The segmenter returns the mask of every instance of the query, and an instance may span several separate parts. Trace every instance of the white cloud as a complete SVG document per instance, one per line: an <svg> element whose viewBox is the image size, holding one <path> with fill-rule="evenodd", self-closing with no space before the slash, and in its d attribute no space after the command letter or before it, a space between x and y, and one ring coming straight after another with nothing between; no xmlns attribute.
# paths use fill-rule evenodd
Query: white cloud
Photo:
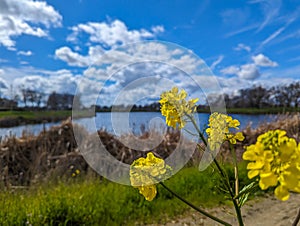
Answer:
<svg viewBox="0 0 300 226"><path fill-rule="evenodd" d="M120 50L119 48L104 51L101 46L93 46L89 47L88 54L85 56L73 51L68 47L65 46L60 48L55 51L55 56L56 58L66 62L69 66L86 67L93 65L106 65L106 73L109 75L117 68L120 66L130 64L141 61L163 61L168 60L168 64L175 65L187 73L191 73L201 64L203 64L203 61L195 58L193 54L185 52L181 49L168 49L168 45L157 42L149 42L145 41L134 45L123 46Z"/></svg>
<svg viewBox="0 0 300 226"><path fill-rule="evenodd" d="M239 67L235 66L230 66L228 67L227 67L221 70L221 73L226 75L227 74L231 75L233 74L237 74L239 71L240 70Z"/></svg>
<svg viewBox="0 0 300 226"><path fill-rule="evenodd" d="M151 32L145 29L135 30L129 30L125 23L119 20L115 20L111 22L89 22L85 24L79 24L76 26L71 27L72 33L67 37L67 41L74 42L78 42L78 36L84 33L89 34L89 41L93 43L98 43L102 45L107 48L117 46L117 45L140 41L146 39L153 38L159 33L163 32L164 28L161 26L156 26L152 27Z"/></svg>
<svg viewBox="0 0 300 226"><path fill-rule="evenodd" d="M252 60L254 61L255 65L257 65L263 67L274 67L278 66L278 63L270 60L269 58L262 54L259 54L255 56L252 56Z"/></svg>
<svg viewBox="0 0 300 226"><path fill-rule="evenodd" d="M212 63L210 67L212 71L213 70L214 70L217 65L221 63L224 58L224 57L225 56L221 55L216 59L218 60L216 60Z"/></svg>
<svg viewBox="0 0 300 226"><path fill-rule="evenodd" d="M12 83L16 90L20 90L22 88L35 90L45 94L49 94L54 91L58 93L69 93L74 94L79 80L79 76L77 76L66 70L52 71L44 71L44 75L39 72L33 70L25 76L21 77L15 78ZM21 93L18 94L21 95Z"/></svg>
<svg viewBox="0 0 300 226"><path fill-rule="evenodd" d="M62 92L69 92L74 93L77 85L74 85L74 81L77 81L79 76L76 75L67 70L50 71L44 70L40 70L27 66L19 68L13 68L5 67L2 69L2 73L0 73L0 80L5 81L8 86L12 85L17 91L21 86L26 88L35 89L45 93L49 93L53 91Z"/></svg>
<svg viewBox="0 0 300 226"><path fill-rule="evenodd" d="M246 79L249 80L253 80L259 77L260 75L260 73L257 68L255 64L245 64L244 66L243 64L237 74L240 78Z"/></svg>
<svg viewBox="0 0 300 226"><path fill-rule="evenodd" d="M230 66L225 68L221 70L221 73L225 75L237 75L239 78L248 80L252 80L256 79L261 76L261 74L258 67L274 67L278 66L277 62L272 61L266 56L262 54L259 54L255 56L252 56L253 63L250 63L239 66Z"/></svg>
<svg viewBox="0 0 300 226"><path fill-rule="evenodd" d="M81 56L81 55L77 53L72 51L69 47L61 47L55 51L55 57L59 59L68 63L68 65L73 66L83 67L87 67L89 65L89 61L87 57Z"/></svg>
<svg viewBox="0 0 300 226"><path fill-rule="evenodd" d="M3 89L7 89L8 88L8 84L7 83L4 79L0 78L0 91ZM4 71L0 69L0 75L4 73Z"/></svg>
<svg viewBox="0 0 300 226"><path fill-rule="evenodd" d="M238 46L233 49L237 51L246 50L248 52L252 51L251 50L250 46L248 46L242 43L240 43L237 45Z"/></svg>
<svg viewBox="0 0 300 226"><path fill-rule="evenodd" d="M48 79L41 76L35 75L29 75L21 78L18 78L14 80L14 86L18 87L19 88L23 87L26 89L38 90L44 92L45 92L46 87L49 87L49 83Z"/></svg>
<svg viewBox="0 0 300 226"><path fill-rule="evenodd" d="M238 77L225 78L219 77L218 80L222 88L224 93L228 93L229 94L233 92L236 92L237 90L249 87L253 84L253 81L248 80Z"/></svg>
<svg viewBox="0 0 300 226"><path fill-rule="evenodd" d="M53 7L49 5L45 2L29 0L0 0L0 44L11 50L15 50L15 42L12 38L18 36L25 34L39 37L43 37L47 36L47 28L54 26L61 26L62 17Z"/></svg>
<svg viewBox="0 0 300 226"><path fill-rule="evenodd" d="M282 32L286 30L286 29L290 24L296 20L297 16L298 15L292 15L292 17L289 17L285 22L284 20L285 24L285 25L281 27L274 32L270 35L264 40L263 41L258 48L259 49L260 49L264 46L272 41L274 42L273 40L279 36ZM281 42L284 37L280 40L277 40L277 42Z"/></svg>
<svg viewBox="0 0 300 226"><path fill-rule="evenodd" d="M108 79L109 76L108 75L105 70L101 69L96 69L98 68L92 66L90 67L83 72L83 74L85 77L94 79L99 80L104 80L104 81Z"/></svg>
<svg viewBox="0 0 300 226"><path fill-rule="evenodd" d="M286 28L286 26L280 28L274 32L264 40L261 44L259 48L261 48L265 45L267 44L274 39L283 32Z"/></svg>
<svg viewBox="0 0 300 226"><path fill-rule="evenodd" d="M33 53L30 51L18 51L17 54L18 55L31 56Z"/></svg>
<svg viewBox="0 0 300 226"><path fill-rule="evenodd" d="M228 33L226 34L225 35L226 38L240 34L254 29L258 27L259 27L259 23L254 23L256 24L252 24L248 26L243 26L243 27L236 30Z"/></svg>
<svg viewBox="0 0 300 226"><path fill-rule="evenodd" d="M237 75L239 78L249 80L253 80L259 77L260 77L260 73L256 65L254 64L244 64L239 67L235 66L231 66L223 69L222 71L221 69L221 73L226 74L230 74Z"/></svg>
<svg viewBox="0 0 300 226"><path fill-rule="evenodd" d="M150 29L155 33L158 34L159 33L163 33L165 31L163 26L159 25L158 26L154 26Z"/></svg>

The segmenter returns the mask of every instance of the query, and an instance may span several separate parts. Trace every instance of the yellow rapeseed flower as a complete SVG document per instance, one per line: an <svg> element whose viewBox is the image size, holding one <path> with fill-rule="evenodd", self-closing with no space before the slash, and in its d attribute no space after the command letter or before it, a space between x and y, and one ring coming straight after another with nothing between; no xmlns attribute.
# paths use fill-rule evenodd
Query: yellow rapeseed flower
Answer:
<svg viewBox="0 0 300 226"><path fill-rule="evenodd" d="M295 139L287 137L285 131L281 130L271 130L259 136L256 143L247 147L242 159L250 161L247 166L248 172L248 176L250 179L259 175L260 178L259 183L260 188L263 190L276 185L275 196L279 199L283 201L287 200L289 197L289 191L300 192L300 143L298 147Z"/></svg>
<svg viewBox="0 0 300 226"><path fill-rule="evenodd" d="M167 165L165 163L163 159L155 157L152 152L148 152L146 158L139 158L133 162L130 168L130 180L132 186L138 188L140 193L144 196L146 200L151 201L155 198L157 192L155 184L167 177L171 172L171 168Z"/></svg>
<svg viewBox="0 0 300 226"><path fill-rule="evenodd" d="M161 94L161 98L159 102L161 105L161 111L162 115L166 117L166 124L174 128L178 125L180 129L184 127L186 123L186 118L184 117L188 114L193 114L196 110L196 105L195 105L198 100L198 98L196 99L186 100L187 95L186 91L182 89L179 93L179 91L177 87L173 87L170 91L167 91Z"/></svg>
<svg viewBox="0 0 300 226"><path fill-rule="evenodd" d="M205 129L208 136L208 140L209 146L211 150L215 150L219 149L223 142L226 140L233 144L236 144L236 140L243 141L244 137L242 133L240 132L239 132L235 134L230 133L229 129L232 128L238 129L239 124L241 123L236 119L231 118L233 117L221 113L215 112L210 115L209 120L209 125L208 123L209 128Z"/></svg>

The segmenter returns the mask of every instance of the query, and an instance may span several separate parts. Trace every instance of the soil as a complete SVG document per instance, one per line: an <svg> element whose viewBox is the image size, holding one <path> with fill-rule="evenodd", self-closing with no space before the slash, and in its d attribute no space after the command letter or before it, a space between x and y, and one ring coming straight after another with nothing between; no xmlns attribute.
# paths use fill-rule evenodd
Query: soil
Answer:
<svg viewBox="0 0 300 226"><path fill-rule="evenodd" d="M246 226L285 226L292 225L295 219L297 214L300 207L300 194L291 194L289 200L283 202L270 195L268 196L249 201L242 209L242 213L245 225ZM176 219L171 220L165 224L153 224L150 226L158 226L162 225L171 226L190 226L194 225L207 226L217 226L221 225L201 215L197 212L192 210L187 213L181 216ZM220 206L220 207L209 209L209 213L213 214L223 220L233 225L238 225L237 221L234 216L234 210L230 207L225 206ZM297 224L300 226L300 222Z"/></svg>

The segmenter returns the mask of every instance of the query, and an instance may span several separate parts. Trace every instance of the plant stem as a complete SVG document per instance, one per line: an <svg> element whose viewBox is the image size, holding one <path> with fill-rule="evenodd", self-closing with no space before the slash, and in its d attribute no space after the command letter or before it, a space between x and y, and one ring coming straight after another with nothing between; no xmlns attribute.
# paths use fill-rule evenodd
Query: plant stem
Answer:
<svg viewBox="0 0 300 226"><path fill-rule="evenodd" d="M292 226L297 226L298 222L299 224L300 218L300 208L299 208L296 218L293 223Z"/></svg>
<svg viewBox="0 0 300 226"><path fill-rule="evenodd" d="M225 184L231 197L232 201L234 205L235 210L237 215L238 221L240 226L243 226L244 224L242 218L241 211L233 192L228 179L227 179ZM216 159L214 159L214 162L220 172L220 173L222 176L222 177L226 178L227 176L221 167Z"/></svg>
<svg viewBox="0 0 300 226"><path fill-rule="evenodd" d="M207 146L207 142L204 137L202 133L199 128L194 119L191 115L187 114L185 115L190 119L193 124L193 125L197 131L199 136L205 145L206 146Z"/></svg>
<svg viewBox="0 0 300 226"><path fill-rule="evenodd" d="M236 153L232 144L232 143L229 142L231 153L231 154L233 158L234 167L235 181L235 196L238 196L239 192L239 184L238 171L238 167Z"/></svg>
<svg viewBox="0 0 300 226"><path fill-rule="evenodd" d="M160 186L161 185L168 191L177 198L192 208L204 215L222 224L227 226L231 226L232 225L228 223L210 214L194 205L188 201L177 194L169 188L162 182L160 182Z"/></svg>
<svg viewBox="0 0 300 226"><path fill-rule="evenodd" d="M224 179L225 183L224 183L230 195L236 212L238 220L240 226L244 226L243 220L242 218L241 211L236 199L235 198L234 191L233 193L232 188L230 184L229 179L226 173L221 167L217 160L212 155L213 159L213 160L222 178ZM207 148L208 146L208 144L202 133L199 128L194 119L191 115L187 114L185 115L190 119L193 124L199 135L199 136L205 145Z"/></svg>

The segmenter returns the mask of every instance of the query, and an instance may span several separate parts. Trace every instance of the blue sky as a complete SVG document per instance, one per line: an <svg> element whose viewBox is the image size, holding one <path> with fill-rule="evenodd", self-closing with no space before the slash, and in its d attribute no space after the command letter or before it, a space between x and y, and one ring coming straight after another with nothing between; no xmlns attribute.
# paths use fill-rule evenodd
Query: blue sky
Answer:
<svg viewBox="0 0 300 226"><path fill-rule="evenodd" d="M271 86L289 83L300 79L300 5L298 0L279 0L219 1L215 0L191 1L158 1L70 0L50 0L44 1L22 0L0 0L0 95L5 96L19 93L20 87L35 89L45 93L58 92L75 92L76 88L81 92L91 94L93 101L101 90L106 96L102 98L103 104L107 104L125 87L146 74L155 71L156 76L172 80L192 92L197 89L186 82L186 78L179 73L164 71L162 65L139 65L131 66L115 75L109 80L108 75L120 65L119 60L125 63L127 59L121 53L120 48L129 44L147 40L171 42L188 49L201 58L216 77L223 92L232 93L239 89L255 85ZM165 49L163 43L154 47L149 42L142 48L137 48L133 55L138 56L143 55L143 59L157 59L155 54L165 55L172 62L176 59L176 65L193 77L198 73L190 66L198 61L186 52L179 56ZM146 97L150 92L154 100L165 87L149 83L145 89L140 88L126 94L129 101L136 101L135 96ZM199 83L209 86L207 78L197 77ZM109 60L101 58L105 53L114 58Z"/></svg>

